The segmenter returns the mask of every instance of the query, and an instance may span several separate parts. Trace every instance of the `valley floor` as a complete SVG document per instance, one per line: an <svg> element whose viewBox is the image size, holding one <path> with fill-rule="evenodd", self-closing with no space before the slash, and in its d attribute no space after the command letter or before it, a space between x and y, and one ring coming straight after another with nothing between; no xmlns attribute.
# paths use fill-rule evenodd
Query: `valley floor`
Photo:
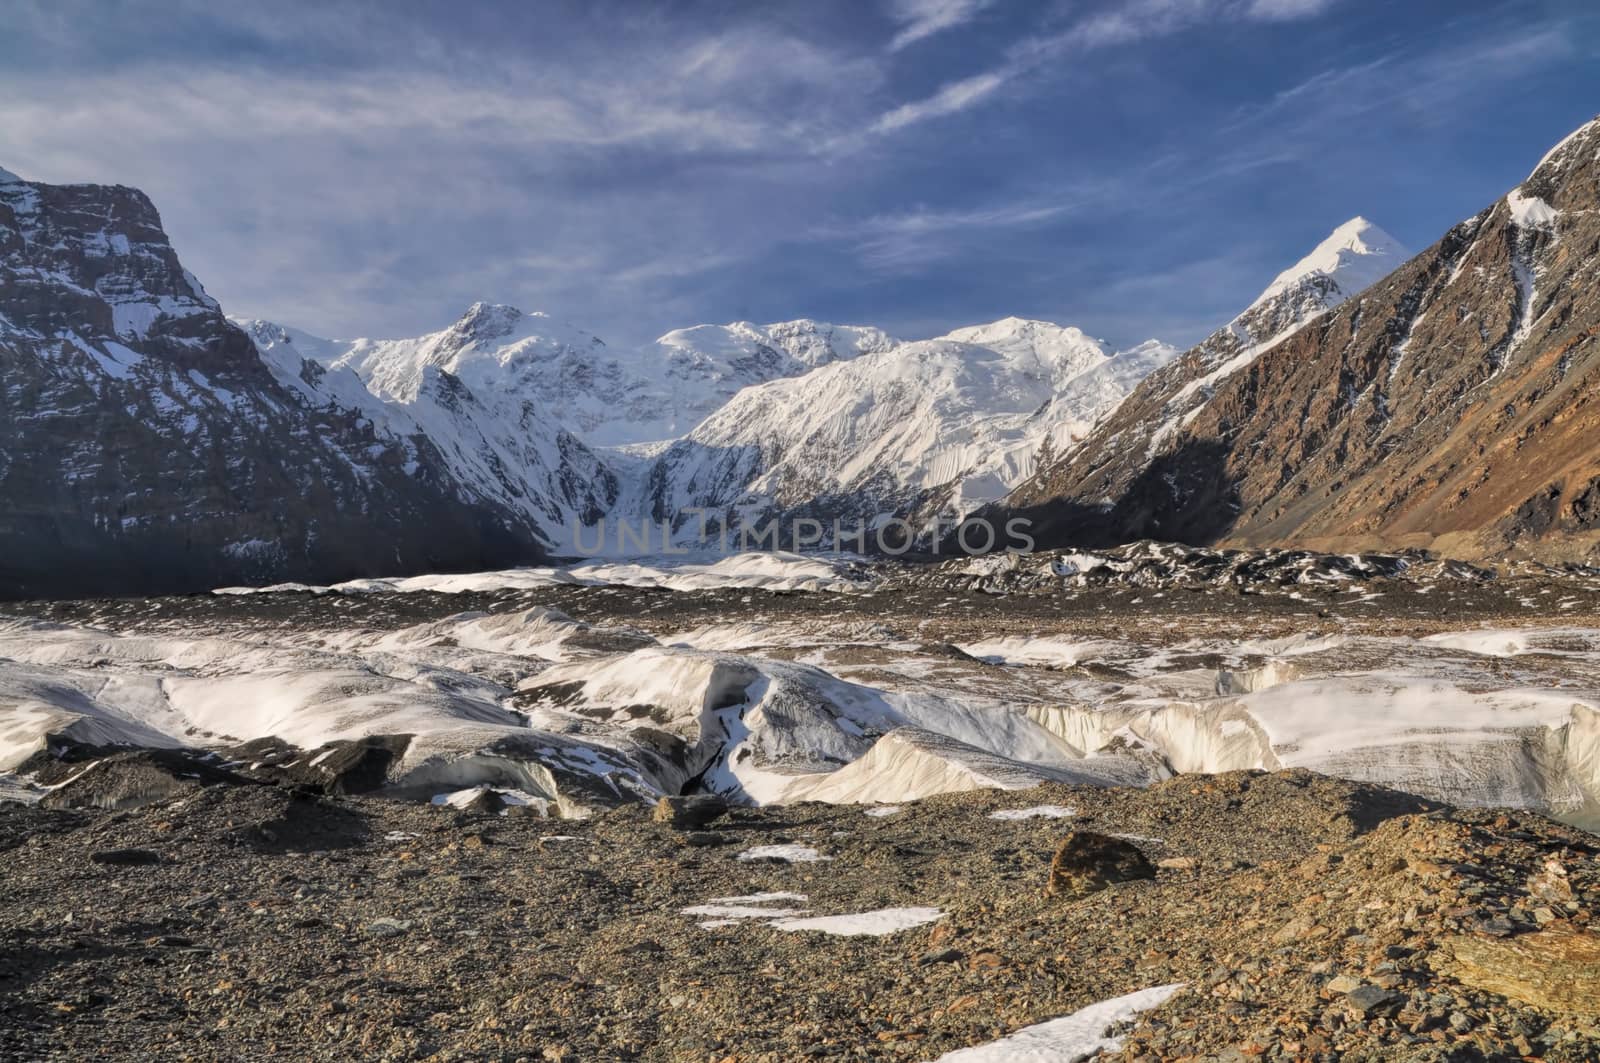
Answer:
<svg viewBox="0 0 1600 1063"><path fill-rule="evenodd" d="M1043 1044L1109 1047L1113 1059L1592 1060L1600 1050L1597 839L1532 815L1447 810L1406 795L1298 772L1177 778L1147 789L1060 786L947 795L900 807L820 805L736 809L697 830L675 829L634 805L571 823L371 799L297 796L269 786L216 786L132 812L0 807L0 1054L8 1058L705 1060L935 1059L1129 993L1176 985L1169 1000L1109 1032L1103 1020ZM1117 835L1149 855L1155 874L1080 896L1045 896L1053 849L1071 829ZM1070 1059L1074 1054L1022 1056L1017 1045L955 1059Z"/></svg>
<svg viewBox="0 0 1600 1063"><path fill-rule="evenodd" d="M610 569L604 580L527 573L429 578L425 585L8 605L0 619L0 770L0 818L0 1057L632 1060L697 1061L1073 1059L1097 1049L1124 1059L1589 1060L1600 1058L1600 838L1600 683L1600 578L1585 571L1371 575L1357 558L1294 560L1311 574L1197 582L1077 557L1043 561L1048 578L978 565L782 575ZM652 816L658 798L711 791L704 823ZM1051 858L1073 831L1087 852Z"/></svg>

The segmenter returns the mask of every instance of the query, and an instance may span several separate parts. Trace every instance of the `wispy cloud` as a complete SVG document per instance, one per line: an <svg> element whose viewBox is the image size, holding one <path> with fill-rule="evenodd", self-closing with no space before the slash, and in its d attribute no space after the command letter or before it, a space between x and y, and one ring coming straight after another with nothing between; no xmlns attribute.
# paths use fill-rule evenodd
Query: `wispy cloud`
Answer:
<svg viewBox="0 0 1600 1063"><path fill-rule="evenodd" d="M896 52L933 35L971 21L984 9L992 5L995 0L893 0L890 6L891 15L904 26L890 42L888 51Z"/></svg>
<svg viewBox="0 0 1600 1063"><path fill-rule="evenodd" d="M881 115L870 127L874 133L887 133L921 121L965 110L983 101L1009 79L1002 72L989 72L947 84L929 98L904 104Z"/></svg>
<svg viewBox="0 0 1600 1063"><path fill-rule="evenodd" d="M972 242L996 239L1006 230L1036 227L1063 220L1102 198L1106 189L1098 185L1086 185L1069 196L1018 199L969 208L934 208L923 206L876 215L815 230L812 238L849 245L863 265L877 272L902 274L919 272L954 255Z"/></svg>
<svg viewBox="0 0 1600 1063"><path fill-rule="evenodd" d="M1248 12L1251 17L1264 20L1287 20L1315 16L1332 7L1336 0L1253 0Z"/></svg>
<svg viewBox="0 0 1600 1063"><path fill-rule="evenodd" d="M1259 104L1243 108L1222 131L1231 133L1248 128L1315 131L1372 113L1401 106L1410 113L1424 113L1487 91L1500 80L1545 67L1575 53L1574 37L1563 24L1532 23L1509 32L1499 29L1454 43L1425 56L1398 50L1365 61L1321 70Z"/></svg>
<svg viewBox="0 0 1600 1063"><path fill-rule="evenodd" d="M46 76L0 62L0 159L30 179L134 183L153 195L186 262L233 311L276 317L315 330L350 335L434 328L475 298L492 298L653 335L679 290L741 258L764 253L787 236L770 207L785 186L827 187L839 178L817 170L816 143L867 117L860 96L878 91L881 60L756 24L674 26L675 38L649 26L644 40L608 39L609 51L545 64L489 53L427 57L393 40L403 62L328 63L310 69L203 51L183 61L165 54L132 63L74 63L74 77ZM256 34L249 8L226 31L234 38ZM271 43L296 56L310 46L291 40Z"/></svg>
<svg viewBox="0 0 1600 1063"><path fill-rule="evenodd" d="M882 114L869 128L875 134L891 133L927 120L964 111L994 95L1000 88L1067 56L1167 36L1210 23L1225 22L1274 22L1313 17L1331 8L1337 0L1124 0L1083 16L1061 30L1027 36L1013 45L1003 63L990 70L947 84L928 97L900 105ZM935 0L929 0L931 6L942 6Z"/></svg>

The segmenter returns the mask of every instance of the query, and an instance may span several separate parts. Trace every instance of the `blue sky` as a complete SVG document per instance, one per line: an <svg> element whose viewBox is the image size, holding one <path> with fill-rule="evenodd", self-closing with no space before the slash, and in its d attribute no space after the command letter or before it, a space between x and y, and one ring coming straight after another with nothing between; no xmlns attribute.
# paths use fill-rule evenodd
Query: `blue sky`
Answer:
<svg viewBox="0 0 1600 1063"><path fill-rule="evenodd" d="M1152 335L1187 344L1228 318L1340 222L1361 213L1416 250L1520 181L1548 146L1600 110L1600 14L1590 0L1044 0L853 0L849 2L325 2L0 0L0 165L33 179L135 184L153 196L186 263L231 312L267 317L332 337L409 335L442 327L478 298L545 310L622 345L696 322L800 317L879 325L911 339L1011 314L1073 323L1122 347Z"/></svg>

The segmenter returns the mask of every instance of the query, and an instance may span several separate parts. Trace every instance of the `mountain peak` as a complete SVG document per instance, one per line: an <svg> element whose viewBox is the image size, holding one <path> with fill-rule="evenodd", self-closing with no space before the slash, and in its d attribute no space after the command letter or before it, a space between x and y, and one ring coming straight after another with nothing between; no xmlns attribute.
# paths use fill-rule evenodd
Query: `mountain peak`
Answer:
<svg viewBox="0 0 1600 1063"><path fill-rule="evenodd" d="M1251 305L1252 309L1314 277L1327 277L1347 296L1366 288L1397 268L1410 255L1399 241L1362 216L1356 216L1339 226L1307 255L1276 278Z"/></svg>
<svg viewBox="0 0 1600 1063"><path fill-rule="evenodd" d="M472 304L451 329L456 332L462 333L477 339L491 339L508 335L525 315L518 308L503 304L494 304L480 301Z"/></svg>
<svg viewBox="0 0 1600 1063"><path fill-rule="evenodd" d="M1071 340L1091 340L1078 328L1038 319L1028 319L1015 316L1008 316L992 322L955 329L942 338L981 345L998 340L1030 336L1060 337Z"/></svg>
<svg viewBox="0 0 1600 1063"><path fill-rule="evenodd" d="M1565 149L1591 132L1600 127L1600 116L1596 116L1578 127L1549 149L1530 173L1528 180L1532 180L1549 164L1558 158Z"/></svg>
<svg viewBox="0 0 1600 1063"><path fill-rule="evenodd" d="M0 166L0 185L24 183L22 178L16 174Z"/></svg>

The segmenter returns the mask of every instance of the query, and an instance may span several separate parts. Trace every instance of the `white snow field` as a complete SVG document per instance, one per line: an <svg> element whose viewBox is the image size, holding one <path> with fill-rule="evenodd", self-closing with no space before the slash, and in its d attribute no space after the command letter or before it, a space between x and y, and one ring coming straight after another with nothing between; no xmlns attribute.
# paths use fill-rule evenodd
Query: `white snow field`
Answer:
<svg viewBox="0 0 1600 1063"><path fill-rule="evenodd" d="M1110 639L1074 642L1049 633L968 644L995 663L942 653L870 625L729 624L672 645L632 628L586 624L551 608L464 614L386 630L211 623L204 631L175 618L123 633L38 621L0 620L0 773L14 772L51 744L226 750L254 739L275 738L294 745L310 763L333 743L376 735L410 735L386 782L396 795L464 803L491 787L502 798L573 817L604 805L703 788L754 805L809 800L860 804L867 815L887 815L930 795L978 789L1020 790L1047 781L1092 785L1145 785L1177 773L1296 767L1382 784L1459 804L1525 806L1585 825L1600 822L1600 631L1577 629L1474 630L1419 639L1347 635L1250 640L1198 639L1160 646ZM1020 806L994 813L997 821L1070 816L1065 805ZM797 848L748 858L817 859ZM5 792L28 794L26 780L12 778Z"/></svg>

